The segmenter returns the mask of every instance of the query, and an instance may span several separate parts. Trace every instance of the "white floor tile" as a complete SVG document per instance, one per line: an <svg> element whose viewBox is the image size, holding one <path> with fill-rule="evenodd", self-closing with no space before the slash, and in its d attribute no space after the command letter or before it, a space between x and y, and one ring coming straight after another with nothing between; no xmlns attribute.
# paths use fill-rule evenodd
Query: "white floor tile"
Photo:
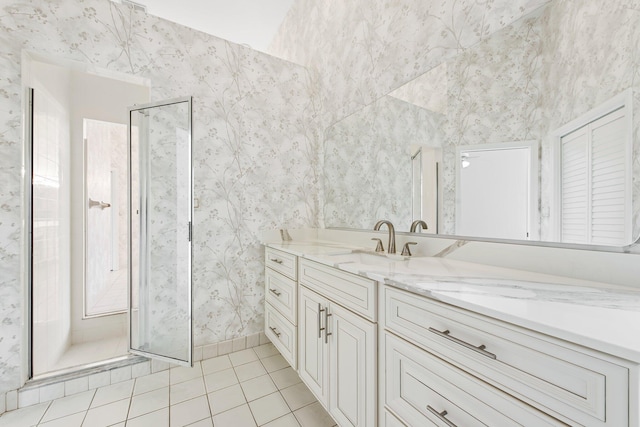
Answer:
<svg viewBox="0 0 640 427"><path fill-rule="evenodd" d="M261 359L261 361L267 372L272 372L278 370L283 369L290 366L288 362L279 354L271 356Z"/></svg>
<svg viewBox="0 0 640 427"><path fill-rule="evenodd" d="M50 402L39 404L19 409L3 414L0 418L0 427L29 427L38 424L41 420L45 412L49 406Z"/></svg>
<svg viewBox="0 0 640 427"><path fill-rule="evenodd" d="M75 414L55 419L51 421L38 424L38 427L81 427L84 419L86 415L86 412L81 412Z"/></svg>
<svg viewBox="0 0 640 427"><path fill-rule="evenodd" d="M91 408L97 407L131 397L135 380L126 381L103 387L96 389L95 395L91 404Z"/></svg>
<svg viewBox="0 0 640 427"><path fill-rule="evenodd" d="M208 375L204 377L207 392L211 392L219 390L230 386L238 383L239 382L236 376L235 372L233 368L213 373Z"/></svg>
<svg viewBox="0 0 640 427"><path fill-rule="evenodd" d="M281 390L280 391L288 405L291 410L294 411L303 407L316 401L315 397L303 382L297 384L286 388Z"/></svg>
<svg viewBox="0 0 640 427"><path fill-rule="evenodd" d="M130 401L128 398L120 401L115 402L95 408L89 410L82 425L88 427L104 427L125 421L127 417L127 412L129 408Z"/></svg>
<svg viewBox="0 0 640 427"><path fill-rule="evenodd" d="M69 396L52 401L43 418L42 421L48 421L81 412L86 412L89 408L95 393L95 390L91 390L86 392Z"/></svg>
<svg viewBox="0 0 640 427"><path fill-rule="evenodd" d="M173 427L185 426L204 419L211 417L208 401L206 396L203 396L174 405L170 406L170 425Z"/></svg>
<svg viewBox="0 0 640 427"><path fill-rule="evenodd" d="M169 369L164 371L158 372L150 375L138 378L135 381L134 391L133 395L137 395L169 386Z"/></svg>
<svg viewBox="0 0 640 427"><path fill-rule="evenodd" d="M315 399L291 367L280 368L287 364L270 343L258 347L203 361L194 368L177 367L61 398L45 403L6 413L0 417L0 427L31 427L37 425L45 427L111 426L118 427L139 427L157 427L190 425L196 427L254 427L258 425L272 427L299 427L334 426L333 421ZM62 385L50 393L53 397L62 391ZM94 385L102 382L95 377Z"/></svg>
<svg viewBox="0 0 640 427"><path fill-rule="evenodd" d="M198 421L192 424L189 424L188 427L214 427L212 418L211 417L203 420Z"/></svg>
<svg viewBox="0 0 640 427"><path fill-rule="evenodd" d="M290 367L272 372L270 374L274 382L279 389L283 389L291 386L301 382L301 380L296 371L295 371Z"/></svg>
<svg viewBox="0 0 640 427"><path fill-rule="evenodd" d="M244 350L229 354L229 357L233 366L237 366L258 360L258 357L255 352L251 349Z"/></svg>
<svg viewBox="0 0 640 427"><path fill-rule="evenodd" d="M156 411L134 418L129 418L127 421L127 427L169 427L169 408L167 407L160 410Z"/></svg>
<svg viewBox="0 0 640 427"><path fill-rule="evenodd" d="M244 382L240 384L244 393L248 402L275 392L278 390L274 383L269 375L263 375Z"/></svg>
<svg viewBox="0 0 640 427"><path fill-rule="evenodd" d="M213 417L214 427L255 427L257 426L248 405L243 405L219 414L218 414Z"/></svg>
<svg viewBox="0 0 640 427"><path fill-rule="evenodd" d="M203 377L200 376L191 380L172 385L170 387L170 400L169 398L170 405L172 405L204 395L206 394Z"/></svg>
<svg viewBox="0 0 640 427"><path fill-rule="evenodd" d="M295 417L292 413L288 414L264 425L264 427L300 427L300 425Z"/></svg>
<svg viewBox="0 0 640 427"><path fill-rule="evenodd" d="M170 369L170 384L176 384L196 378L202 376L201 362L194 362L193 367L178 366Z"/></svg>
<svg viewBox="0 0 640 427"><path fill-rule="evenodd" d="M209 359L204 360L201 362L202 366L203 373L206 375L212 373L217 372L231 368L232 366L230 359L228 355L223 355L225 356L221 356Z"/></svg>
<svg viewBox="0 0 640 427"><path fill-rule="evenodd" d="M279 352L273 344L269 343L256 347L253 348L253 349L260 359L264 358L278 354L279 354Z"/></svg>
<svg viewBox="0 0 640 427"><path fill-rule="evenodd" d="M208 395L209 403L211 411L214 415L227 411L238 406L246 404L246 400L240 385L237 384L232 386L213 392Z"/></svg>
<svg viewBox="0 0 640 427"><path fill-rule="evenodd" d="M255 420L259 426L261 426L267 423L283 416L290 412L290 410L282 396L279 392L276 392L248 403Z"/></svg>
<svg viewBox="0 0 640 427"><path fill-rule="evenodd" d="M131 405L128 416L130 418L134 418L144 414L156 411L169 406L169 387L165 387L160 389L155 390L139 395L134 396L131 400Z"/></svg>
<svg viewBox="0 0 640 427"><path fill-rule="evenodd" d="M234 368L237 376L240 382L241 382L263 375L267 373L260 361L255 361L249 363L237 366Z"/></svg>
<svg viewBox="0 0 640 427"><path fill-rule="evenodd" d="M299 423L303 427L330 427L335 425L335 423L328 413L325 410L320 403L317 402L304 407L294 412L294 414Z"/></svg>

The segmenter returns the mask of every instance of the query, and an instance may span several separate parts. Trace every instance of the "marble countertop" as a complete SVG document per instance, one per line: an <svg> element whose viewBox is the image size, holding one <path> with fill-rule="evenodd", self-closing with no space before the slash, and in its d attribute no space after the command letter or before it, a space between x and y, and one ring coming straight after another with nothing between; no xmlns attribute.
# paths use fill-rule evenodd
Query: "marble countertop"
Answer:
<svg viewBox="0 0 640 427"><path fill-rule="evenodd" d="M284 251L383 283L455 306L594 349L635 362L640 363L640 289L630 288L583 280L434 257L414 257L406 259L393 259L366 251L361 248L328 242L314 241L293 241L281 243L267 243L266 246Z"/></svg>

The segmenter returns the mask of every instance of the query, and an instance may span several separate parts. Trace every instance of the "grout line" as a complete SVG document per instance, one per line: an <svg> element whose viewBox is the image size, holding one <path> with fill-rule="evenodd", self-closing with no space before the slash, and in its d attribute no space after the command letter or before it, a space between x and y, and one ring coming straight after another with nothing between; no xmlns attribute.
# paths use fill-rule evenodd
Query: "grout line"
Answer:
<svg viewBox="0 0 640 427"><path fill-rule="evenodd" d="M51 405L52 401L49 401L49 402L46 409L44 411L36 424L37 425L39 425L42 421L42 420L49 409Z"/></svg>

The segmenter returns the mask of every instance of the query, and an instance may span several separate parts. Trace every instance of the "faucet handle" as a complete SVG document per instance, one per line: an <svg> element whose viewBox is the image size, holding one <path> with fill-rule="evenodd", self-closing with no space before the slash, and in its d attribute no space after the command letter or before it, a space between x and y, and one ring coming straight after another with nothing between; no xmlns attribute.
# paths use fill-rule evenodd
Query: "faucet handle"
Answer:
<svg viewBox="0 0 640 427"><path fill-rule="evenodd" d="M370 239L378 242L375 251L378 252L384 252L384 248L382 242L382 240L378 238L372 238Z"/></svg>
<svg viewBox="0 0 640 427"><path fill-rule="evenodd" d="M417 242L407 242L406 244L405 242L403 249L401 253L402 256L412 256L409 246L410 245L417 245Z"/></svg>

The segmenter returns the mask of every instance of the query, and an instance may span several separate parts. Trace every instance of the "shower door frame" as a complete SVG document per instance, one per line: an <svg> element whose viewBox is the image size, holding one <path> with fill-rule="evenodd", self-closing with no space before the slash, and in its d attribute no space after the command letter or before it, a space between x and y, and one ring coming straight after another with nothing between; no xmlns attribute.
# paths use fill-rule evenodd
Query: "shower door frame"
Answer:
<svg viewBox="0 0 640 427"><path fill-rule="evenodd" d="M155 102L136 105L129 107L129 118L127 138L128 142L127 158L128 192L128 251L129 257L128 262L129 266L128 277L128 315L127 319L128 331L129 353L175 364L186 366L192 366L193 362L193 303L192 299L193 291L192 268L193 240L192 235L194 213L193 198L193 169L192 146L193 133L192 110L192 96L184 96ZM187 360L177 359L172 357L133 348L132 335L132 313L133 273L132 262L134 254L132 252L132 221L133 217L132 192L132 148L131 133L132 113L141 110L172 105L186 102L188 106L188 156L189 184L188 188L189 212L188 235L188 257L189 261L187 266L188 288L188 338L189 346ZM146 238L146 227L142 227L142 214L141 219L139 244L142 249L142 243ZM140 196L140 207L144 202L142 193Z"/></svg>

